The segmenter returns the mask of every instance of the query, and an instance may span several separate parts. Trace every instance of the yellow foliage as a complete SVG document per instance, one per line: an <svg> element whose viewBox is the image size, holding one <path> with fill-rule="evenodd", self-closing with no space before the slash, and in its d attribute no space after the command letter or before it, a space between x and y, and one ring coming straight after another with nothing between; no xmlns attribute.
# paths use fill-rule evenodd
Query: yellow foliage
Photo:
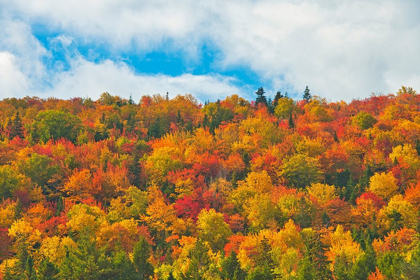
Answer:
<svg viewBox="0 0 420 280"><path fill-rule="evenodd" d="M415 228L417 223L417 214L415 209L412 204L405 200L402 195L396 195L392 197L387 206L384 207L380 210L378 218L380 222L380 226L385 229L389 229L391 225L392 221L392 217L395 213L399 213L401 216L403 225L408 228Z"/></svg>
<svg viewBox="0 0 420 280"><path fill-rule="evenodd" d="M332 270L334 270L334 266L336 261L336 258L339 257L343 258L346 262L350 263L354 263L358 258L362 256L363 252L360 248L359 244L353 241L350 231L344 231L342 226L338 225L335 231L330 234L330 247L326 254L328 258L332 263Z"/></svg>
<svg viewBox="0 0 420 280"><path fill-rule="evenodd" d="M221 250L226 242L228 237L232 235L232 232L229 226L225 221L222 213L218 213L213 209L207 210L203 209L198 216L197 226L197 230L199 234L203 241L208 242L213 249L217 249Z"/></svg>
<svg viewBox="0 0 420 280"><path fill-rule="evenodd" d="M320 183L316 183L306 188L308 194L314 197L322 204L324 204L333 199L338 198L337 192L335 186Z"/></svg>
<svg viewBox="0 0 420 280"><path fill-rule="evenodd" d="M91 229L96 230L104 216L104 214L100 208L95 206L90 206L82 204L78 204L73 206L70 210L67 215L69 219L67 223L67 227L72 231L79 232L85 229Z"/></svg>
<svg viewBox="0 0 420 280"><path fill-rule="evenodd" d="M5 273L7 269L12 270L17 264L19 260L16 258L10 258L5 260L1 263L0 264L0 277Z"/></svg>
<svg viewBox="0 0 420 280"><path fill-rule="evenodd" d="M397 186L397 182L392 172L387 172L389 173L382 172L384 173L375 173L370 179L369 186L369 190L373 193L385 199L389 199L396 194L399 187Z"/></svg>
<svg viewBox="0 0 420 280"><path fill-rule="evenodd" d="M66 248L76 248L77 244L69 237L64 237L62 238L55 236L51 237L47 237L43 239L39 251L41 255L49 259L53 264L60 265L64 259L66 252Z"/></svg>
<svg viewBox="0 0 420 280"><path fill-rule="evenodd" d="M322 139L313 139L306 137L304 139L296 144L296 149L297 153L304 154L305 154L310 157L316 157L322 155L327 149L326 145L322 142Z"/></svg>
<svg viewBox="0 0 420 280"><path fill-rule="evenodd" d="M172 205L167 203L160 189L155 186L151 186L148 190L148 205L146 210L146 214L141 217L147 224L151 228L156 230L159 232L166 232L170 231L170 226L175 222L176 218L176 214L175 210Z"/></svg>
<svg viewBox="0 0 420 280"><path fill-rule="evenodd" d="M79 170L81 171L76 170L69 179L69 181L65 184L64 185L63 190L70 196L74 196L75 199L86 198L90 196L89 192L92 187L91 177L90 170L86 169Z"/></svg>
<svg viewBox="0 0 420 280"><path fill-rule="evenodd" d="M9 203L3 203L0 207L0 229L1 227L5 228L9 228L12 224L14 221L15 214L17 203L12 201L9 201Z"/></svg>
<svg viewBox="0 0 420 280"><path fill-rule="evenodd" d="M44 207L43 203L37 203L29 208L27 212L24 216L27 221L34 227L47 220L51 215L52 214L50 210Z"/></svg>

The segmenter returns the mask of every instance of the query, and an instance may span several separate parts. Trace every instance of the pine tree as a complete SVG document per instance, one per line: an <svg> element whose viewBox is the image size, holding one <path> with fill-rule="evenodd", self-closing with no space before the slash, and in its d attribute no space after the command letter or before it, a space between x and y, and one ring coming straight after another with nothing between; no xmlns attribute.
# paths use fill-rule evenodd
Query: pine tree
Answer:
<svg viewBox="0 0 420 280"><path fill-rule="evenodd" d="M153 266L150 264L148 260L150 256L150 246L146 239L142 236L141 235L139 242L136 243L133 250L133 260L134 266L137 271L138 276L139 274L139 279L148 279L149 277L153 275Z"/></svg>
<svg viewBox="0 0 420 280"><path fill-rule="evenodd" d="M310 91L308 87L309 86L306 86L303 97L303 99L309 102L310 101L312 97L310 93Z"/></svg>
<svg viewBox="0 0 420 280"><path fill-rule="evenodd" d="M276 95L275 96L273 104L274 108L277 106L278 102L281 98L285 98L284 97L280 91L277 91Z"/></svg>
<svg viewBox="0 0 420 280"><path fill-rule="evenodd" d="M19 137L20 139L24 139L24 131L22 121L19 115L19 112L16 112L14 119L12 120L9 119L6 129L7 129L9 135L9 139L14 139L12 138Z"/></svg>
<svg viewBox="0 0 420 280"><path fill-rule="evenodd" d="M130 105L134 105L135 104L133 98L132 100L132 95L130 92L130 95L128 103Z"/></svg>
<svg viewBox="0 0 420 280"><path fill-rule="evenodd" d="M60 196L57 202L56 211L56 216L60 216L62 211L64 210L64 205L63 201L62 196Z"/></svg>
<svg viewBox="0 0 420 280"><path fill-rule="evenodd" d="M267 106L267 99L264 95L265 93L263 88L261 87L255 92L257 96L256 100L255 105L261 104L265 104L263 105Z"/></svg>
<svg viewBox="0 0 420 280"><path fill-rule="evenodd" d="M220 275L223 279L235 279L240 280L245 278L245 273L241 268L236 255L235 251L232 251L228 257L227 257L222 261Z"/></svg>
<svg viewBox="0 0 420 280"><path fill-rule="evenodd" d="M292 114L290 114L289 117L288 122L289 128L293 129L295 127Z"/></svg>

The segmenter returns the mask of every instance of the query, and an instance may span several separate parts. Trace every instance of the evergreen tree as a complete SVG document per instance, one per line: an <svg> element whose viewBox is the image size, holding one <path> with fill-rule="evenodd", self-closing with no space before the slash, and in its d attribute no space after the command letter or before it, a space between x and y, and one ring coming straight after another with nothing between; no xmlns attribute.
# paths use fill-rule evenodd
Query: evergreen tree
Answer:
<svg viewBox="0 0 420 280"><path fill-rule="evenodd" d="M265 104L263 105L267 106L267 100L265 96L264 95L265 93L263 88L261 87L255 92L257 96L256 100L255 105L261 104Z"/></svg>
<svg viewBox="0 0 420 280"><path fill-rule="evenodd" d="M131 92L130 95L128 103L130 105L135 105L135 103L133 99L132 98Z"/></svg>
<svg viewBox="0 0 420 280"><path fill-rule="evenodd" d="M205 114L203 120L202 125L204 128L209 127L210 123L209 122L208 116L209 115Z"/></svg>
<svg viewBox="0 0 420 280"><path fill-rule="evenodd" d="M7 130L9 135L9 139L14 139L12 138L19 137L20 139L24 139L24 131L22 121L19 115L19 112L16 112L14 119L12 120L9 119L8 123L6 127Z"/></svg>
<svg viewBox="0 0 420 280"><path fill-rule="evenodd" d="M277 92L274 99L273 104L274 108L277 106L278 102L281 98L285 98L284 97L280 91L277 91Z"/></svg>
<svg viewBox="0 0 420 280"><path fill-rule="evenodd" d="M241 280L245 279L245 273L241 268L236 255L235 251L232 251L228 257L224 258L223 262L222 260L220 275L223 279L230 279Z"/></svg>
<svg viewBox="0 0 420 280"><path fill-rule="evenodd" d="M289 117L288 122L289 128L293 129L295 126L292 114L290 114Z"/></svg>
<svg viewBox="0 0 420 280"><path fill-rule="evenodd" d="M309 86L306 86L303 97L303 99L309 102L312 98L311 93L310 95L310 91L308 87Z"/></svg>
<svg viewBox="0 0 420 280"><path fill-rule="evenodd" d="M56 211L56 216L60 216L62 211L64 210L64 205L63 201L62 196L60 196L57 202Z"/></svg>
<svg viewBox="0 0 420 280"><path fill-rule="evenodd" d="M43 259L38 266L37 277L40 280L50 280L57 279L56 275L57 275L59 271L57 269L48 259Z"/></svg>
<svg viewBox="0 0 420 280"><path fill-rule="evenodd" d="M149 262L148 260L150 256L150 253L151 249L149 244L146 239L142 236L141 235L139 242L136 243L133 250L133 263L139 277L138 279L147 279L151 276L153 276L153 267Z"/></svg>
<svg viewBox="0 0 420 280"><path fill-rule="evenodd" d="M69 279L73 280L80 279L109 279L112 271L112 265L105 253L105 247L98 248L95 239L91 238L91 234L88 232L82 232L78 235L80 236L77 249L68 248L62 264L59 269L59 279Z"/></svg>
<svg viewBox="0 0 420 280"><path fill-rule="evenodd" d="M329 270L329 262L325 256L326 246L322 243L321 238L321 233L317 232L312 236L305 242L306 248L303 263L302 262L303 267L301 269L303 273L307 274L311 274L312 276L308 278L304 278L300 277L300 279L318 279L322 280L327 279L332 279L330 268Z"/></svg>
<svg viewBox="0 0 420 280"><path fill-rule="evenodd" d="M113 260L112 262L113 264L112 279L121 280L131 280L142 279L137 273L132 262L131 261L124 251L119 251L113 256Z"/></svg>
<svg viewBox="0 0 420 280"><path fill-rule="evenodd" d="M274 112L275 107L273 106L273 102L271 98L269 97L267 102L267 106L269 113L273 114Z"/></svg>

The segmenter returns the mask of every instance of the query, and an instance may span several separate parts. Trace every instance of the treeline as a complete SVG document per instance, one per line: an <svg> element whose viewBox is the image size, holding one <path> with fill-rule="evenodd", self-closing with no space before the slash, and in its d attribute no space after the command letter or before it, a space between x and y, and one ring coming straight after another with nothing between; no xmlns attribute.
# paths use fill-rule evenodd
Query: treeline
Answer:
<svg viewBox="0 0 420 280"><path fill-rule="evenodd" d="M202 105L191 95L181 95L170 99L168 95L143 96L138 102L105 93L97 100L75 98L70 100L27 98L10 98L0 101L0 279L383 279L420 279L420 97L412 88L402 87L398 93L345 102L330 102L312 95L307 87L300 101L278 92L271 101L262 88L257 90L255 100L250 102L236 95Z"/></svg>

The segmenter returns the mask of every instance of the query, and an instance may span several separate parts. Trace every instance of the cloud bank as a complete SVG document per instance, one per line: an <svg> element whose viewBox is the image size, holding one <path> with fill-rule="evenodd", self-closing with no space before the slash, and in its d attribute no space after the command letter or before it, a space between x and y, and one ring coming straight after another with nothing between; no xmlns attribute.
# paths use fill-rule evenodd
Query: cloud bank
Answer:
<svg viewBox="0 0 420 280"><path fill-rule="evenodd" d="M88 95L94 97L105 91L124 96L128 94L181 93L191 92L201 99L217 99L233 93L251 97L252 93L237 85L236 78L222 74L240 68L249 69L259 76L264 86L273 91L278 89L301 93L307 84L313 93L331 100L347 99L368 97L372 92L393 93L403 84L420 90L420 54L420 3L414 0L352 1L319 0L207 1L142 1L126 0L82 1L26 0L0 1L1 14L0 29L0 97L34 94L41 96L55 95L60 97L83 96ZM65 41L106 50L114 58L123 52L141 55L158 50L181 53L185 60L192 65L200 63L202 45L211 44L219 53L211 63L212 67L208 74L194 75L187 73L175 77L159 74L143 74L120 60L108 59L93 61L77 52L65 53L69 69L56 64L52 67L46 67L52 52L37 40L33 33L37 28L55 36L65 46Z"/></svg>

